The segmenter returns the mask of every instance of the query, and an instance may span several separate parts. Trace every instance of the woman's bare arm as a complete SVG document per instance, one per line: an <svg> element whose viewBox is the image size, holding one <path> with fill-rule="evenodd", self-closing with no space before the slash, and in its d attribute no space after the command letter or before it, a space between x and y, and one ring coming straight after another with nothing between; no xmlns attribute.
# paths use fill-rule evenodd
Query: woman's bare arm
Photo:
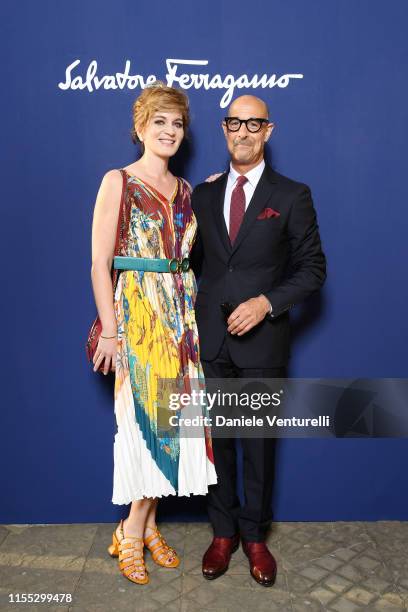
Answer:
<svg viewBox="0 0 408 612"><path fill-rule="evenodd" d="M103 178L97 195L94 212L92 230L92 263L91 276L96 305L102 325L102 335L115 338L108 339L100 338L94 358L94 372L98 369L100 364L104 359L104 374L108 373L110 368L115 370L116 344L117 327L113 301L113 293L111 277L111 269L114 253L117 226L122 187L122 176L118 170L110 170Z"/></svg>

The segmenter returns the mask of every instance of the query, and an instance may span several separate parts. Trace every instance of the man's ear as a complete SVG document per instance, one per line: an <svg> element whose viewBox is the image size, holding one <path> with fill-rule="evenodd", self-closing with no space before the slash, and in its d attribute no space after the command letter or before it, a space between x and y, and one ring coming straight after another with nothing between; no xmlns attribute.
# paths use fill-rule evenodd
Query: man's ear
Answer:
<svg viewBox="0 0 408 612"><path fill-rule="evenodd" d="M271 123L268 124L265 135L265 141L266 143L269 139L274 128L275 128L275 124L271 122Z"/></svg>

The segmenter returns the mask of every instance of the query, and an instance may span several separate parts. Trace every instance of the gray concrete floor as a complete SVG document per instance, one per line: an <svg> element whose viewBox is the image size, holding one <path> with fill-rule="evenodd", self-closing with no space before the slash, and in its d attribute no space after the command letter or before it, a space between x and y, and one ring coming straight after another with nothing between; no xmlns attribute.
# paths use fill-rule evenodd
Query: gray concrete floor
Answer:
<svg viewBox="0 0 408 612"><path fill-rule="evenodd" d="M160 568L152 562L150 554L146 552L146 562L150 576L150 584L142 586L131 583L118 572L117 559L113 559L106 553L115 524L34 525L0 525L0 610L59 610L100 612L105 611L141 611L188 612L207 610L223 612L268 611L312 612L317 611L351 612L363 609L374 611L408 610L408 522L327 522L322 523L275 523L267 542L278 561L278 576L275 586L268 588L259 585L250 577L247 560L240 548L234 555L228 573L214 581L206 581L201 574L201 557L213 537L208 523L163 523L160 527L169 544L175 547L183 561L177 569ZM59 605L25 603L9 604L9 593L72 593L72 603Z"/></svg>

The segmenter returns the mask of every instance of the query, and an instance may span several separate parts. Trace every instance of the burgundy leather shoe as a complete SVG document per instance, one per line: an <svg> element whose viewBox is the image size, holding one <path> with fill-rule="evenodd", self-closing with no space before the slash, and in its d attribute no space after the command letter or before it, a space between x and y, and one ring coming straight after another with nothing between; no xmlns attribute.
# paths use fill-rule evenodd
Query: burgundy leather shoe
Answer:
<svg viewBox="0 0 408 612"><path fill-rule="evenodd" d="M232 537L214 537L212 542L203 557L202 568L202 572L205 578L211 580L219 577L227 571L232 553L238 549L239 545L239 536L238 534Z"/></svg>
<svg viewBox="0 0 408 612"><path fill-rule="evenodd" d="M250 568L250 572L253 578L260 584L264 586L272 586L275 582L277 570L277 565L275 559L266 546L265 542L257 542L243 541L242 544L244 553L245 553L249 560Z"/></svg>

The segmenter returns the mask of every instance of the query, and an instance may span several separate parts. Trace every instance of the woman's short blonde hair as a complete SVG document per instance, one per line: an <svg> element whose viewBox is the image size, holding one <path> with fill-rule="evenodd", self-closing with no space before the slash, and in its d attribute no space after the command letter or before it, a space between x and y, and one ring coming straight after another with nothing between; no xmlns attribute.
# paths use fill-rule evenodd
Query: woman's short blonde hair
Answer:
<svg viewBox="0 0 408 612"><path fill-rule="evenodd" d="M135 101L133 105L133 127L131 133L132 139L135 144L140 142L137 133L143 130L155 112L161 111L165 112L174 111L180 111L182 116L184 131L186 132L190 121L189 112L189 103L188 98L181 90L166 86L162 81L157 81L151 85L145 88Z"/></svg>

